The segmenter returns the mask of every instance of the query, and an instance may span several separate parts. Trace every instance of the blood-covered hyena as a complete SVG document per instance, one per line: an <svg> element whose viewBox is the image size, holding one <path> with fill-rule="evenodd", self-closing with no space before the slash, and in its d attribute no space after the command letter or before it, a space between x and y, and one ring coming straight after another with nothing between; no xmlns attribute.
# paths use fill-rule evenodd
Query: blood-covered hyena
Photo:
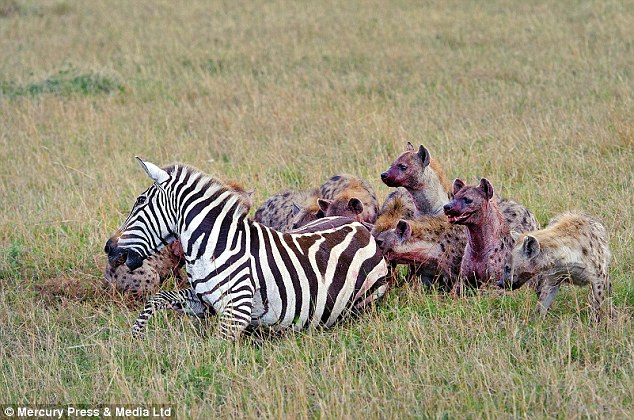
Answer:
<svg viewBox="0 0 634 420"><path fill-rule="evenodd" d="M466 226L467 241L461 265L460 277L468 286L479 287L500 279L503 269L503 265L514 244L507 221L503 216L494 197L493 187L487 179L483 178L477 186L467 186L459 179L455 180L453 186L453 200L444 206L444 211L448 218L449 223Z"/></svg>
<svg viewBox="0 0 634 420"><path fill-rule="evenodd" d="M318 218L323 216L317 206L318 192L318 188L305 191L290 190L279 193L267 199L257 210L254 217L254 221L275 229L284 232L300 227Z"/></svg>
<svg viewBox="0 0 634 420"><path fill-rule="evenodd" d="M460 274L461 263L466 243L466 235L463 227L449 224L445 216L425 216L418 220L408 220L400 219L396 223L384 216L380 216L372 231L378 245L390 263L409 264L410 272L420 276L423 283L428 285L435 284L444 290L450 290Z"/></svg>
<svg viewBox="0 0 634 420"><path fill-rule="evenodd" d="M150 294L155 293L167 278L172 277L176 279L179 285L184 286L188 283L181 273L181 268L185 265L184 256L180 241L177 240L169 244L158 252L150 256L144 261L142 266L132 271L121 260L112 265L109 261L104 268L103 273L104 285L109 288L114 288L119 291L143 298ZM250 209L253 203L253 190L247 190L237 182L228 181L227 185L240 195L245 206Z"/></svg>
<svg viewBox="0 0 634 420"><path fill-rule="evenodd" d="M147 295L155 293L167 278L172 277L176 279L179 284L184 286L187 280L182 276L181 269L185 264L184 256L180 241L174 241L166 246L158 252L145 259L142 266L132 271L125 265L123 260L119 261L114 264L109 263L105 266L103 276L105 286L141 298L147 297Z"/></svg>
<svg viewBox="0 0 634 420"><path fill-rule="evenodd" d="M516 290L529 280L536 289L541 313L545 315L561 285L566 282L581 286L591 285L590 299L594 318L598 321L604 300L608 298L611 292L611 285L608 273L610 255L607 230L599 221L587 215L575 213L564 213L551 220L548 226L544 229L526 233L511 233L515 238L515 245L505 261L503 275L497 286ZM615 316L608 299L608 314Z"/></svg>
<svg viewBox="0 0 634 420"><path fill-rule="evenodd" d="M430 156L430 152L421 144L417 152L409 141L405 150L394 162L389 169L381 174L382 182L391 187L404 187L413 196L420 215L438 215L443 213L443 206L450 202L451 187L439 162ZM501 198L496 195L495 199L502 214L505 218L511 229L521 232L538 229L536 218L522 206L514 201Z"/></svg>
<svg viewBox="0 0 634 420"><path fill-rule="evenodd" d="M332 177L320 186L318 204L325 216L339 216L348 217L361 222L374 223L379 213L378 203L375 192L369 184L364 180L353 175L345 174L340 174Z"/></svg>
<svg viewBox="0 0 634 420"><path fill-rule="evenodd" d="M427 214L436 215L442 214L443 207L449 200L450 185L441 166L438 161L432 158L428 150L421 144L417 152L409 141L405 151L394 161L389 169L381 174L382 181L389 187L404 187L413 197L419 211L423 215Z"/></svg>

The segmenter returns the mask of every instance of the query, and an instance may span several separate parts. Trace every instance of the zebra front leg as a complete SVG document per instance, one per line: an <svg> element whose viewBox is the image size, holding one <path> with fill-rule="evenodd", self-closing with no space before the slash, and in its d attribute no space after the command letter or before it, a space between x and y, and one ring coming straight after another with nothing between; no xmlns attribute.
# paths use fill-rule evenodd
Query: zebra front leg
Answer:
<svg viewBox="0 0 634 420"><path fill-rule="evenodd" d="M142 335L148 322L157 311L168 308L191 316L204 317L210 313L209 307L199 299L197 295L192 288L176 291L160 291L148 300L144 309L135 322L132 331L133 337L138 337Z"/></svg>

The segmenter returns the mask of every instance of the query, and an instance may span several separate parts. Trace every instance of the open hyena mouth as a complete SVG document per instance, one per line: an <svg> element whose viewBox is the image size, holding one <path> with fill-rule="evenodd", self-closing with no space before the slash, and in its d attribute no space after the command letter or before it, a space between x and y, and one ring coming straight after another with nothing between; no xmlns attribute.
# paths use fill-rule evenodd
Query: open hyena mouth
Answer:
<svg viewBox="0 0 634 420"><path fill-rule="evenodd" d="M475 212L468 212L470 213L465 213L457 215L448 215L448 222L454 224L462 224L471 217L474 213Z"/></svg>

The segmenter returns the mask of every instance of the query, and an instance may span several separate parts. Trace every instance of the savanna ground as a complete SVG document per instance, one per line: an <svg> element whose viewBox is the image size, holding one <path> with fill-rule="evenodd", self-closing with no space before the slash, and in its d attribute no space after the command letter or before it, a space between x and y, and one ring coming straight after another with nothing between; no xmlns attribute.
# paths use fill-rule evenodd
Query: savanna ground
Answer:
<svg viewBox="0 0 634 420"><path fill-rule="evenodd" d="M455 417L632 417L634 388L632 320L634 121L634 3L630 1L452 1L240 2L104 1L0 1L0 403L170 403L194 417ZM368 178L382 199L389 191L378 177L408 141L426 145L444 164L450 177L488 177L500 193L532 208L542 224L566 209L581 209L599 217L611 231L613 296L619 315L610 325L592 326L587 313L587 289L564 289L544 321L532 315L536 299L527 289L500 297L488 293L460 300L406 285L394 291L367 315L330 330L291 334L257 343L250 337L237 344L214 341L199 324L170 312L151 322L146 341L132 340L130 329L139 309L99 290L104 244L149 182L132 158L135 154L160 164L181 161L256 189L256 204L282 189L315 186L334 173L349 172Z"/></svg>

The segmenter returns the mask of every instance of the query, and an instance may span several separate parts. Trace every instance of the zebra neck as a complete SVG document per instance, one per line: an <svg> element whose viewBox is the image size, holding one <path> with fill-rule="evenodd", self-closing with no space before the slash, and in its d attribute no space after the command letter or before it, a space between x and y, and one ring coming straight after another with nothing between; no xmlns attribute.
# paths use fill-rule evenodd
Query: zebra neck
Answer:
<svg viewBox="0 0 634 420"><path fill-rule="evenodd" d="M234 254L240 249L244 249L246 242L249 238L248 231L248 222L245 214L235 212L212 218L208 217L204 218L199 224L192 226L180 233L180 237L186 262L192 264L198 260L213 261L222 260L228 254Z"/></svg>

